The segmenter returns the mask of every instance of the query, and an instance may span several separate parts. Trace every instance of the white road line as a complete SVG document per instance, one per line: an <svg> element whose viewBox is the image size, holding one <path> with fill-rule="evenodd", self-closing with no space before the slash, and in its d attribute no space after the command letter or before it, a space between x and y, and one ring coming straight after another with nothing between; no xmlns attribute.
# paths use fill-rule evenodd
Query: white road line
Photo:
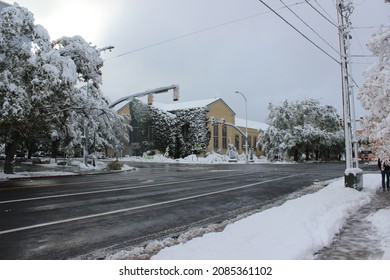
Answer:
<svg viewBox="0 0 390 280"><path fill-rule="evenodd" d="M303 174L294 174L292 175L286 176L278 178L249 184L242 186L211 192L182 198L176 199L140 206L128 208L111 211L83 216L67 219L45 223L38 224L29 226L0 231L0 235L22 231L32 229L48 226L60 224L88 219L110 215L126 212L142 209L163 205L184 201L199 198L232 191L236 190L243 189L267 183L285 179L301 175Z"/></svg>
<svg viewBox="0 0 390 280"><path fill-rule="evenodd" d="M67 197L78 196L83 195L94 194L110 192L130 190L135 189L139 189L153 187L168 185L175 184L183 184L192 182L209 180L225 178L232 176L238 176L236 175L232 175L228 176L223 176L203 178L180 181L153 184L138 186L124 187L120 188L108 189L95 191L81 192L69 194L56 195L39 197L33 197L21 199L10 200L4 201L0 201L0 204L6 204L20 202L39 200L43 200L47 199Z"/></svg>

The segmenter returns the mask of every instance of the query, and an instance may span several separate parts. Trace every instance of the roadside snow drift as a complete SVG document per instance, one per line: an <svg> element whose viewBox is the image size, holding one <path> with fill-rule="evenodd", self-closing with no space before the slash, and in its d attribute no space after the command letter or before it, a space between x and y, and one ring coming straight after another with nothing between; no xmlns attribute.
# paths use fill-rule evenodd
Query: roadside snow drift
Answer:
<svg viewBox="0 0 390 280"><path fill-rule="evenodd" d="M273 260L278 259L290 260L295 259L313 259L313 254L325 246L330 244L348 217L362 206L370 202L380 183L378 174L364 175L364 189L360 192L350 188L345 188L343 179L333 183L313 194L308 194L296 199L288 201L280 206L269 209L229 225L221 232L208 233L201 237L195 238L186 243L163 249L151 259L197 259L201 260L210 259L269 259Z"/></svg>

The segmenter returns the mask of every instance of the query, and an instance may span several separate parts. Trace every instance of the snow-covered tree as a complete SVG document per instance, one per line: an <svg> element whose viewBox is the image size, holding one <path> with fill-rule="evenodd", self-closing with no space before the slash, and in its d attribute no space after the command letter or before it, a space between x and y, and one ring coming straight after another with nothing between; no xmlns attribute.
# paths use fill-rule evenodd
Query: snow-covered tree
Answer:
<svg viewBox="0 0 390 280"><path fill-rule="evenodd" d="M100 89L102 83L101 68L103 65L103 61L100 56L100 51L94 46L87 42L80 36L75 36L71 37L63 37L53 42L54 48L58 50L62 57L70 59L74 62L79 84L84 83L85 85L81 87L73 87L73 104L79 104L66 110L66 119L65 134L71 140L70 145L72 146L79 145L86 125L91 134L93 133L93 137L89 137L90 142L89 146L94 145L99 148L106 147L119 148L123 143L128 141L126 130L127 129L123 122L123 118L111 109L109 109L109 102L103 95Z"/></svg>
<svg viewBox="0 0 390 280"><path fill-rule="evenodd" d="M5 173L13 173L12 163L17 147L26 146L26 142L35 142L44 137L49 138L55 130L57 135L63 136L71 149L80 142L85 121L94 129L96 143L104 145L117 145L119 141L118 136L126 135L121 117L108 108L108 102L103 96L100 90L102 61L98 50L85 42L81 37L77 36L70 38L64 37L52 43L46 30L41 26L34 24L34 14L16 4L1 11L0 22L0 142L5 143L6 153ZM81 88L79 83L85 81L91 82L85 89Z"/></svg>
<svg viewBox="0 0 390 280"><path fill-rule="evenodd" d="M45 82L33 77L33 73L34 64L33 57L39 53L42 54L49 52L50 48L49 36L42 26L34 25L34 19L33 14L26 9L22 8L16 4L13 7L5 8L1 11L0 22L0 136L0 141L5 143L6 161L4 169L5 173L13 173L12 162L16 151L22 140L27 138L30 133L35 132L32 136L47 128L45 119L49 116L40 113L41 102L39 102L40 96L36 91L36 87L43 89ZM42 69L42 74L46 74L50 76L51 69L47 68ZM51 94L50 90L44 89L45 97Z"/></svg>
<svg viewBox="0 0 390 280"><path fill-rule="evenodd" d="M377 156L384 158L390 158L390 85L390 26L382 26L372 37L367 46L374 56L378 56L378 62L369 67L364 73L365 81L359 90L358 97L363 108L369 111L369 115L365 116L362 120L362 126L368 139L372 145Z"/></svg>
<svg viewBox="0 0 390 280"><path fill-rule="evenodd" d="M338 116L335 108L331 106L321 106L318 100L309 98L303 101L291 103L287 101L278 106L269 105L269 115L267 121L268 129L260 134L258 144L262 146L269 159L289 160L292 158L296 161L303 157L307 159L313 156L317 159L328 159L338 155L342 150L342 146L343 136L338 124Z"/></svg>

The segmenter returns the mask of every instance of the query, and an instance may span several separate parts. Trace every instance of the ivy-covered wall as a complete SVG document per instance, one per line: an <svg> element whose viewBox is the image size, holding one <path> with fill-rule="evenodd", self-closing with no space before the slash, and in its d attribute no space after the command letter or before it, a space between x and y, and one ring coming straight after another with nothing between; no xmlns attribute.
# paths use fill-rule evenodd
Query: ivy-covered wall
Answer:
<svg viewBox="0 0 390 280"><path fill-rule="evenodd" d="M129 104L132 123L132 129L130 137L132 142L138 141L139 145L137 150L137 154L141 154L150 150L158 150L165 155L165 153L174 158L178 158L187 156L193 153L198 153L204 151L208 145L210 138L210 134L207 127L206 108L183 109L172 112L167 112L145 104L138 100L134 100Z"/></svg>

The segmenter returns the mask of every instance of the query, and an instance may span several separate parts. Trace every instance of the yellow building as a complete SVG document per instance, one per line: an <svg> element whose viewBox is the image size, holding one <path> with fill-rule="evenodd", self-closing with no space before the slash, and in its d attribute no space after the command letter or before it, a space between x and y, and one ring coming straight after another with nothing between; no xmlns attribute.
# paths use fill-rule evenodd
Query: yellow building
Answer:
<svg viewBox="0 0 390 280"><path fill-rule="evenodd" d="M152 106L158 109L168 112L174 112L180 110L198 108L206 108L206 115L209 120L215 118L216 122L213 124L209 121L208 127L210 138L209 144L205 151L205 154L212 151L227 155L228 149L228 145L232 144L236 149L239 154L245 153L245 138L234 126L238 127L245 135L246 131L246 123L248 126L248 146L256 156L261 156L261 151L256 146L257 138L259 134L259 130L267 128L265 124L251 121L246 122L245 120L236 118L236 114L227 104L222 98L214 98L210 99L198 100L190 102L184 102L168 104L164 104L154 103ZM130 114L129 106L127 105L118 110L118 114ZM225 122L233 125L233 126L221 124L223 119ZM130 143L130 146L136 147L138 143ZM126 150L125 153L131 153L131 148Z"/></svg>

